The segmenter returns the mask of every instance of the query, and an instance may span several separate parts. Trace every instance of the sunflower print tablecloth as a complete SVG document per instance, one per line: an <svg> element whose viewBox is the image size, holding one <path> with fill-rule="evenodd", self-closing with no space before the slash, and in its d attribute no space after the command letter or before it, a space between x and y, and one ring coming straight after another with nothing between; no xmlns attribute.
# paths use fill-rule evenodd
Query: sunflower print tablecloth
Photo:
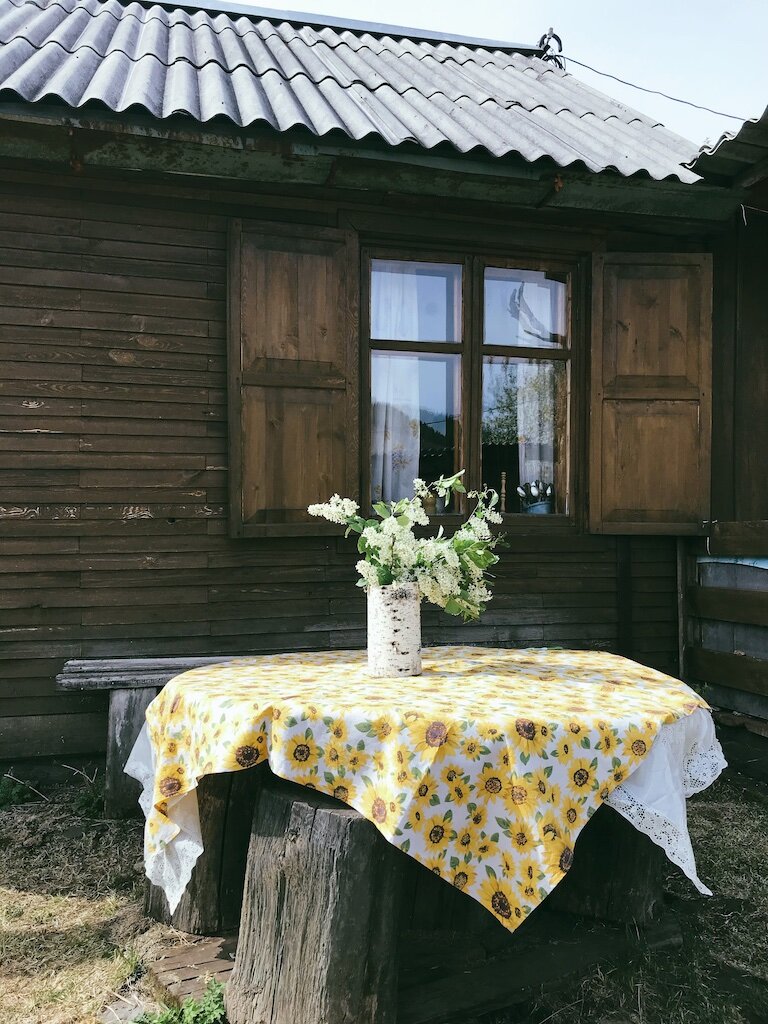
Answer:
<svg viewBox="0 0 768 1024"><path fill-rule="evenodd" d="M147 731L154 758L153 792L144 835L148 859L172 842L181 830L174 809L206 774L247 769L267 759L276 775L337 797L369 819L388 840L456 887L471 895L513 931L559 882L572 864L575 839L594 811L646 759L661 728L708 706L694 691L676 679L608 653L542 649L510 650L452 646L425 650L420 678L374 679L367 675L364 651L287 654L241 659L190 671L171 680L147 709Z"/></svg>

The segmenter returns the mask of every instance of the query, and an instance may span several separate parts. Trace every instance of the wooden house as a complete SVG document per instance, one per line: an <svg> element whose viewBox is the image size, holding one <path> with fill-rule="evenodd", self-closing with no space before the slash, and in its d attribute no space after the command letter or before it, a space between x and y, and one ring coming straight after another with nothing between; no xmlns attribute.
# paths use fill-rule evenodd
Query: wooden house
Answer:
<svg viewBox="0 0 768 1024"><path fill-rule="evenodd" d="M720 312L712 335L713 258L716 302L733 302L729 271L719 258L731 242L740 191L689 168L696 147L546 61L536 47L244 9L87 0L0 0L0 760L90 755L105 747L105 693L55 690L54 679L68 659L188 657L364 645L366 608L355 582L355 547L306 515L306 506L333 493L396 498L413 478L466 469L468 484L503 488L507 541L491 606L477 625L424 610L425 641L605 647L674 674L680 670L681 573L688 539L703 535L727 488L709 473L712 450L722 473L733 432L733 332ZM536 509L520 502L516 488L539 479L553 488ZM441 519L450 528L461 509L445 508Z"/></svg>

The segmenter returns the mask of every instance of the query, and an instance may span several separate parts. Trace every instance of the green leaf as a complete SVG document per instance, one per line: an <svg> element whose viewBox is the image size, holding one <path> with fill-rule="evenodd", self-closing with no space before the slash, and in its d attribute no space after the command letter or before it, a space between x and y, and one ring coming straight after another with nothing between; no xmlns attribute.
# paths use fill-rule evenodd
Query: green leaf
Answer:
<svg viewBox="0 0 768 1024"><path fill-rule="evenodd" d="M582 748L587 749L591 749L591 744L588 736L584 736L582 739L580 744Z"/></svg>
<svg viewBox="0 0 768 1024"><path fill-rule="evenodd" d="M440 799L437 793L433 793L429 801L431 806L435 806L440 803Z"/></svg>
<svg viewBox="0 0 768 1024"><path fill-rule="evenodd" d="M451 857L450 860L450 865L451 869L455 870L458 866L460 862L458 858L456 857Z"/></svg>
<svg viewBox="0 0 768 1024"><path fill-rule="evenodd" d="M486 866L485 870L488 877L495 879L497 878L496 874L493 868L489 866Z"/></svg>
<svg viewBox="0 0 768 1024"><path fill-rule="evenodd" d="M410 848L410 837L401 844L400 849L404 852L408 852Z"/></svg>

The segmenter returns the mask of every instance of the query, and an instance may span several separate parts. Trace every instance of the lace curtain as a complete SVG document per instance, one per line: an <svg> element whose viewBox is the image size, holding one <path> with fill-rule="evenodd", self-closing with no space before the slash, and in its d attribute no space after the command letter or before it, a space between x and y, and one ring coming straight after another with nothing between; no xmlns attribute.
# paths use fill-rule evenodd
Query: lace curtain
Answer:
<svg viewBox="0 0 768 1024"><path fill-rule="evenodd" d="M519 478L521 483L542 479L547 483L553 483L556 470L554 444L558 419L556 381L556 364L547 362L517 364ZM561 300L560 283L552 282L541 283L535 281L521 281L519 288L510 295L509 311L515 321L516 331L516 344L533 347L550 347L555 337L561 337L565 334L564 304Z"/></svg>
<svg viewBox="0 0 768 1024"><path fill-rule="evenodd" d="M398 500L411 494L414 478L419 475L420 437L420 412L418 362L416 357L397 353L375 353L374 358L371 439L371 491L373 500ZM416 271L401 263L393 264L390 273L386 262L382 261L371 279L372 338L391 340L419 340L419 291Z"/></svg>

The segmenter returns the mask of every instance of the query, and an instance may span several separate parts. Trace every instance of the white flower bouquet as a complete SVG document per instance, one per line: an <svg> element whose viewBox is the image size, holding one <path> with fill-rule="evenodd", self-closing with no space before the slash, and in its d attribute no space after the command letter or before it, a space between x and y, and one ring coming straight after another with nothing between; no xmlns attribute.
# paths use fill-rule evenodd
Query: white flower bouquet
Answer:
<svg viewBox="0 0 768 1024"><path fill-rule="evenodd" d="M465 493L462 471L448 478L442 477L429 485L419 479L414 480L414 496L394 502L379 502L372 507L378 518L367 519L360 515L358 503L335 494L327 503L309 505L308 513L348 527L345 534L359 533L358 550L363 557L355 565L361 577L357 585L367 589L401 583L416 583L421 596L453 615L460 615L466 620L477 619L490 599L489 570L499 559L494 550L502 537L492 535L489 525L501 523L502 518L496 509L499 497L494 490L470 491L467 497L476 503L467 521L450 536L445 536L442 525L434 537L416 537L413 529L431 524L422 502L431 494L447 499L453 493Z"/></svg>

